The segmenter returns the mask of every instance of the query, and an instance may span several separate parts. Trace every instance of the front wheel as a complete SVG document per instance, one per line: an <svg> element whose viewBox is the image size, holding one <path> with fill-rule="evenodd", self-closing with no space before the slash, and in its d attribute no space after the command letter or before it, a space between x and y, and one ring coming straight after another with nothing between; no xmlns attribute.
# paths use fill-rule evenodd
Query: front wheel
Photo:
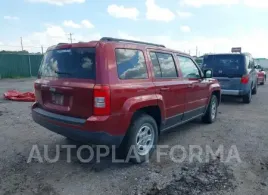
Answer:
<svg viewBox="0 0 268 195"><path fill-rule="evenodd" d="M202 121L206 123L212 123L216 120L218 107L218 100L216 96L217 95L212 95L210 101L209 105L208 106L205 114L202 118Z"/></svg>
<svg viewBox="0 0 268 195"><path fill-rule="evenodd" d="M146 114L140 113L135 116L123 141L119 149L122 157L124 157L126 161L130 161L134 163L142 163L146 161L152 154L156 146L158 139L158 128L156 123L154 119L150 116Z"/></svg>

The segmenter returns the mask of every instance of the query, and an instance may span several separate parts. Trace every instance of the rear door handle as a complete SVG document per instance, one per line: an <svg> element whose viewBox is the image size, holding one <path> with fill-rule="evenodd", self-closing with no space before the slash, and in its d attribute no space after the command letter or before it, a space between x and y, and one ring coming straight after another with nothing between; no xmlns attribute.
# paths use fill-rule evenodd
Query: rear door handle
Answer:
<svg viewBox="0 0 268 195"><path fill-rule="evenodd" d="M159 90L163 91L168 91L170 89L168 87L164 87Z"/></svg>
<svg viewBox="0 0 268 195"><path fill-rule="evenodd" d="M193 84L189 84L188 86L189 88L193 88Z"/></svg>

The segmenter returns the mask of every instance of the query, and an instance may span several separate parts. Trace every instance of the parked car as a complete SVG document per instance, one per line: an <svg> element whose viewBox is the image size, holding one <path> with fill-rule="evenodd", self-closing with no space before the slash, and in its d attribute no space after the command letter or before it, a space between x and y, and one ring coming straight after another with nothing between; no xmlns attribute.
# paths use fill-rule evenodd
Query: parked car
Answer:
<svg viewBox="0 0 268 195"><path fill-rule="evenodd" d="M208 68L213 70L213 77L217 79L220 83L222 91L222 95L238 96L242 98L244 103L250 103L252 98L252 94L257 94L257 74L255 68L254 61L252 57L249 53L231 53L229 54L209 54L204 56L202 69L204 70Z"/></svg>
<svg viewBox="0 0 268 195"><path fill-rule="evenodd" d="M259 65L257 65L256 68L258 79L258 84L263 85L265 84L266 80L266 73L263 68L264 67L262 67Z"/></svg>
<svg viewBox="0 0 268 195"><path fill-rule="evenodd" d="M218 107L221 95L220 86L217 80L211 78L212 70L207 70L203 73L193 59L187 54L165 48L163 45L128 40L109 38L103 38L98 41L93 41L85 43L61 44L49 48L45 55L39 70L39 77L34 83L36 100L32 107L32 116L34 121L52 131L72 139L95 144L115 145L122 154L126 155L130 147L134 146L138 159L132 159L133 162L144 162L146 155L151 155L157 143L159 134L171 128L199 117L206 123L212 123L216 120Z"/></svg>

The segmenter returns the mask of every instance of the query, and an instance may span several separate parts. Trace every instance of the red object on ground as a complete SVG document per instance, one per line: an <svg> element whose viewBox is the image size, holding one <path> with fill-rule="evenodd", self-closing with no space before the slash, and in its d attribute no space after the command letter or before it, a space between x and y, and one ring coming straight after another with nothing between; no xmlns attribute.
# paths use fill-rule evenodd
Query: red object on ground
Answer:
<svg viewBox="0 0 268 195"><path fill-rule="evenodd" d="M27 92L23 93L15 90L10 90L4 93L4 98L10 100L17 101L30 102L34 102L35 100L35 96L33 92Z"/></svg>

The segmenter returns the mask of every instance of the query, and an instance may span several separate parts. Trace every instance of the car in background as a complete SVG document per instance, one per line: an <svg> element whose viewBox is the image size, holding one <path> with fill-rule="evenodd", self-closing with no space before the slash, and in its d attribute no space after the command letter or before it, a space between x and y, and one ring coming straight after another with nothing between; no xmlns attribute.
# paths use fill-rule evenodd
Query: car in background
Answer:
<svg viewBox="0 0 268 195"><path fill-rule="evenodd" d="M258 84L260 85L264 85L266 81L266 73L263 68L264 67L262 67L259 65L257 65L256 68L258 79Z"/></svg>
<svg viewBox="0 0 268 195"><path fill-rule="evenodd" d="M208 69L213 69L213 78L216 78L220 83L222 91L222 95L225 95L242 97L244 103L250 103L252 98L252 94L257 94L257 74L255 70L255 66L254 61L250 53L229 53L227 54L208 54L204 56L202 68L203 70Z"/></svg>
<svg viewBox="0 0 268 195"><path fill-rule="evenodd" d="M36 100L32 107L32 116L34 121L52 131L72 139L88 143L109 145L118 147L121 155L125 156L134 149L139 158L132 159L133 162L142 162L146 160L147 156L151 155L156 146L160 133L179 125L200 117L207 123L213 123L216 119L218 106L220 102L220 86L217 80L211 78L211 70L207 70L203 73L190 55L166 48L162 45L129 40L105 37L100 40L81 43L61 44L49 48L45 55L39 70L39 76L34 85Z"/></svg>

